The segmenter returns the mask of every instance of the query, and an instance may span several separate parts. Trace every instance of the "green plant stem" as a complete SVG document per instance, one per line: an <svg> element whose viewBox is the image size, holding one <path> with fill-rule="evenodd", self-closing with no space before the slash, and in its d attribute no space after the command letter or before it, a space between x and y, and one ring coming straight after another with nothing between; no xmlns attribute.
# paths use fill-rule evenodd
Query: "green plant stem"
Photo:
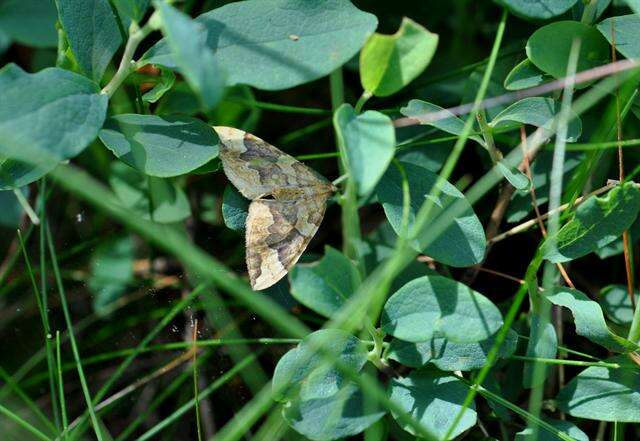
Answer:
<svg viewBox="0 0 640 441"><path fill-rule="evenodd" d="M356 103L355 107L354 108L356 113L360 114L362 110L367 101L373 96L370 92L364 91Z"/></svg>
<svg viewBox="0 0 640 441"><path fill-rule="evenodd" d="M67 416L65 399L64 392L64 387L62 367L61 358L61 352L60 331L56 329L56 356L57 376L59 392L60 406L62 418L62 426L64 435L64 439L68 439L68 421Z"/></svg>
<svg viewBox="0 0 640 441"><path fill-rule="evenodd" d="M200 403L199 390L198 379L197 350L196 341L197 343L198 322L196 318L194 326L193 337L191 348L193 353L192 366L192 372L195 404L194 409L196 417L196 426L198 441L202 441L202 428L200 412Z"/></svg>
<svg viewBox="0 0 640 441"><path fill-rule="evenodd" d="M477 113L477 119L481 132L483 138L492 161L494 165L501 160L501 153L497 148L495 142L492 131L492 129L488 124L486 118L485 112L486 111L482 110Z"/></svg>
<svg viewBox="0 0 640 441"><path fill-rule="evenodd" d="M547 237L546 242L555 248L560 224L559 208L561 204L566 141L572 106L575 74L577 66L581 40L577 39L573 41L567 64L566 74L568 80L564 88L558 120L550 175L549 210L553 212L549 217L547 224ZM529 402L529 412L537 418L540 414L544 391L544 381L546 376L547 368L544 363L534 361L532 371L532 386ZM542 301L535 278L528 282L531 301L531 314L537 314L540 329L544 329L550 321L551 309L551 302ZM556 282L558 273L557 266L547 261L543 268L543 276L542 285L544 290L550 290ZM532 439L537 439L538 429L538 424L530 424Z"/></svg>
<svg viewBox="0 0 640 441"><path fill-rule="evenodd" d="M131 72L136 68L136 64L133 60L133 57L138 46L153 30L150 23L151 19L141 28L134 22L132 22L129 28L129 37L126 43L123 55L117 70L112 78L102 90L101 93L111 97L124 81Z"/></svg>
<svg viewBox="0 0 640 441"><path fill-rule="evenodd" d="M350 259L354 260L362 273L364 269L360 259L357 246L360 242L361 235L358 211L357 191L356 182L352 179L348 179L343 192L338 199L342 209L342 228L343 250L344 254ZM330 82L332 109L334 113L334 124L335 138L339 154L339 169L341 174L348 174L350 170L346 148L344 141L339 133L336 117L336 112L340 106L344 103L344 89L342 73L342 69L337 69L330 74Z"/></svg>
<svg viewBox="0 0 640 441"><path fill-rule="evenodd" d="M1 404L0 405L0 413L27 431L40 440L47 441L51 441L51 439L39 430Z"/></svg>
<svg viewBox="0 0 640 441"><path fill-rule="evenodd" d="M275 111L276 112L301 114L314 115L331 115L332 111L327 109L302 107L285 105L265 102L248 99L238 98L227 98L222 101L232 103L243 105L252 108Z"/></svg>
<svg viewBox="0 0 640 441"><path fill-rule="evenodd" d="M126 370L133 362L137 356L145 350L150 342L156 337L158 333L168 325L182 309L186 306L197 296L206 290L207 284L202 284L194 289L186 296L173 306L169 312L164 315L161 321L156 324L153 328L138 345L138 346L128 353L127 357L118 367L96 394L92 401L94 407L103 400L110 389ZM84 423L86 417L86 413L71 424L71 429Z"/></svg>
<svg viewBox="0 0 640 441"><path fill-rule="evenodd" d="M13 192L17 199L19 203L31 221L35 225L39 225L40 220L35 212L29 203L24 196L20 189L14 189Z"/></svg>
<svg viewBox="0 0 640 441"><path fill-rule="evenodd" d="M581 366L582 367L596 366L601 367L616 369L620 368L620 365L617 363L611 363L598 361L594 362L585 361L577 360L557 359L553 359L534 357L520 356L514 355L507 358L511 359L525 361L535 362L539 362L544 364L561 365Z"/></svg>
<svg viewBox="0 0 640 441"><path fill-rule="evenodd" d="M560 439L567 441L577 441L565 433L557 429L548 423L535 416L498 395L483 387L469 381L461 376L457 376L459 380L466 384L470 389L477 391L480 395L505 407L517 414L530 423L543 428Z"/></svg>
<svg viewBox="0 0 640 441"><path fill-rule="evenodd" d="M61 278L52 237L47 226L45 224L47 240L55 278L60 297L60 301L66 323L72 350L80 381L82 390L91 419L92 425L98 441L103 441L102 429L98 421L87 383L84 373L78 348L73 329L73 325L68 307L65 290Z"/></svg>
<svg viewBox="0 0 640 441"><path fill-rule="evenodd" d="M53 351L51 345L51 331L49 325L47 309L41 292L39 292L38 287L28 254L27 254L25 242L20 230L17 230L17 235L29 278L31 282L34 294L40 315L43 328L43 336L45 343L45 349L47 357L48 376L50 391L50 396L52 400L57 400L56 394L53 355ZM57 406L52 401L52 407L57 428L60 429L60 415Z"/></svg>

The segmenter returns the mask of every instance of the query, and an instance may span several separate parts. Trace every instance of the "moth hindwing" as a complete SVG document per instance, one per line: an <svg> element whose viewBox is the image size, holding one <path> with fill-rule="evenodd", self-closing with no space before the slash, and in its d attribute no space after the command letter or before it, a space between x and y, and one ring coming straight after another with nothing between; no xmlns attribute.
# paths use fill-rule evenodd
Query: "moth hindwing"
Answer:
<svg viewBox="0 0 640 441"><path fill-rule="evenodd" d="M234 128L216 126L215 128L220 140L220 156L225 174L242 195L251 200L246 225L246 261L251 285L254 290L262 290L282 279L298 260L315 234L323 218L327 201L335 189L331 183L289 155L253 135Z"/></svg>

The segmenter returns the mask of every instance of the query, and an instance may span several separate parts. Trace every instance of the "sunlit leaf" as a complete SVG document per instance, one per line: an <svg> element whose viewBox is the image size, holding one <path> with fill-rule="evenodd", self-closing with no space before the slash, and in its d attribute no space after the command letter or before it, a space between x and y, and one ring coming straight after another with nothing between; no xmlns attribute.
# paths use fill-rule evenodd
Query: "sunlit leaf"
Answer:
<svg viewBox="0 0 640 441"><path fill-rule="evenodd" d="M424 27L405 16L397 33L390 35L375 33L369 38L360 53L360 77L363 88L372 94L378 96L388 96L394 94L408 84L424 71L435 53L438 42L438 35L430 32Z"/></svg>
<svg viewBox="0 0 640 441"><path fill-rule="evenodd" d="M407 283L389 298L384 307L380 323L383 330L394 337L410 342L424 342L435 337L443 337L453 342L464 343L480 342L492 336L502 325L502 314L489 299L459 282L442 276L424 276Z"/></svg>

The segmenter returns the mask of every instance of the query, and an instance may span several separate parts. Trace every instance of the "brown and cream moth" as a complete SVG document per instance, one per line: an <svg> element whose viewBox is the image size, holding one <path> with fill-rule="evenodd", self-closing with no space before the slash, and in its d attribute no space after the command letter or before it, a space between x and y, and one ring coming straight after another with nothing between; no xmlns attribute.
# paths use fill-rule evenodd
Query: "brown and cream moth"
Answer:
<svg viewBox="0 0 640 441"><path fill-rule="evenodd" d="M219 154L225 174L242 195L251 200L246 223L246 261L251 285L254 290L262 290L276 283L295 265L316 232L323 218L328 199L335 190L334 186L324 178L292 157L264 141L244 131L229 127L214 126L220 140Z"/></svg>

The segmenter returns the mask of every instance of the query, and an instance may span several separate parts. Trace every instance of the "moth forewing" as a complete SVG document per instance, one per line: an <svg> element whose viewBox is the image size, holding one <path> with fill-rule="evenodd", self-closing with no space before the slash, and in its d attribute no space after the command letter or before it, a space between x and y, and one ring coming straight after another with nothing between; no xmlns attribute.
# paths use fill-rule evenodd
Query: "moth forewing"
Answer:
<svg viewBox="0 0 640 441"><path fill-rule="evenodd" d="M332 184L297 160L262 140L241 130L228 127L214 127L220 139L220 156L225 174L237 189L246 197L252 200L246 223L246 260L252 289L257 290L268 288L282 278L298 260L317 231L324 215L327 201L335 189ZM274 199L264 199L270 195Z"/></svg>

